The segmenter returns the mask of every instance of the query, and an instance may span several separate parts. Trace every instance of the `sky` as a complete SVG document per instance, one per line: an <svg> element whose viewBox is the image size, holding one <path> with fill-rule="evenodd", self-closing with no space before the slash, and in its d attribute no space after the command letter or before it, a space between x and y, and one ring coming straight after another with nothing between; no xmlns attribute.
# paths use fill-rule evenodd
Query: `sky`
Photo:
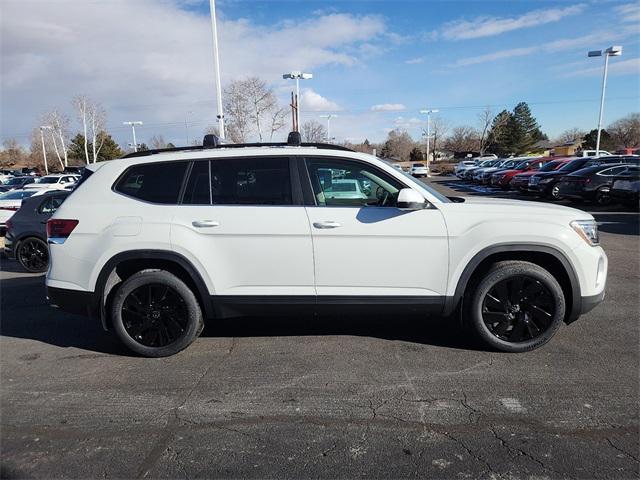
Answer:
<svg viewBox="0 0 640 480"><path fill-rule="evenodd" d="M438 116L450 125L477 125L479 112L488 105L497 113L525 100L550 138L574 126L588 131L597 125L604 58L587 58L587 51L622 44L623 55L610 60L604 125L640 109L640 2L468 1L265 1L217 0L222 83L254 75L266 80L286 105L294 82L281 79L283 73L298 70L313 73L313 79L302 81L302 120L326 121L320 115L332 113L331 134L339 141L383 141L390 129L405 128L416 140L427 123L420 109L439 109ZM72 130L80 131L70 99L82 93L101 103L108 111L108 130L122 146L131 141L129 128L121 123L132 119L145 122L137 131L139 142L158 134L177 145L202 136L206 127L215 124L216 109L209 0L2 0L0 7L0 139L13 138L28 146L33 128L39 126L42 113L56 107L72 118Z"/></svg>

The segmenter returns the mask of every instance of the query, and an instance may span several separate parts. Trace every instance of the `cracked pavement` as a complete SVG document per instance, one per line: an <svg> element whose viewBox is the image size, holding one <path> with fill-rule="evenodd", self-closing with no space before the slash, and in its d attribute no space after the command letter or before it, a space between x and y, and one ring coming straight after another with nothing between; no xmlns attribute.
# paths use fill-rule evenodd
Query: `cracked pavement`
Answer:
<svg viewBox="0 0 640 480"><path fill-rule="evenodd" d="M602 232L602 241L611 261L606 303L570 326L563 327L547 347L525 354L506 354L484 351L446 323L418 318L336 317L320 318L258 318L231 320L208 326L201 338L185 352L165 360L133 357L94 322L46 307L41 276L20 273L15 263L3 261L1 275L2 315L0 346L2 476L45 478L256 478L379 477L523 479L563 478L626 479L639 477L639 348L638 235Z"/></svg>

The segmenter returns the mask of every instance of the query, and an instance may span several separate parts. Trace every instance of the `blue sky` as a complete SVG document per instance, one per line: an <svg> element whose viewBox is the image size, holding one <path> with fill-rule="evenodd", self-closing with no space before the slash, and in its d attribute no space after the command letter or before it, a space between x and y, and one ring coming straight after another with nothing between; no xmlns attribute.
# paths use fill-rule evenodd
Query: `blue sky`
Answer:
<svg viewBox="0 0 640 480"><path fill-rule="evenodd" d="M303 120L314 119L331 110L339 116L332 121L332 133L338 139L381 141L392 127L405 128L417 139L426 120L417 112L424 107L441 109L439 115L451 125L476 125L479 111L489 104L496 113L521 101L529 102L545 133L552 137L569 128L596 128L603 59L586 57L586 51L616 44L624 45L623 57L612 59L604 124L640 109L640 4L625 2L435 2L387 1L331 2L218 0L223 83L245 75L258 75L270 83L284 102L292 86L280 78L281 73L294 68L313 72L314 80L303 82ZM60 15L46 3L8 0L2 7L14 15L2 15L3 64L14 68L3 76L2 136L26 137L44 110L55 107L71 110L68 100L77 93L88 93L108 108L110 129L122 144L128 140L122 120L143 119L142 137L161 134L170 141L184 143L186 118L192 136L199 136L215 115L208 24L208 0L125 0L107 3L63 1ZM93 65L91 59L98 50L111 67ZM82 35L84 23L93 23L96 31ZM57 49L43 47L51 37L60 44ZM24 33L38 27L40 35Z"/></svg>

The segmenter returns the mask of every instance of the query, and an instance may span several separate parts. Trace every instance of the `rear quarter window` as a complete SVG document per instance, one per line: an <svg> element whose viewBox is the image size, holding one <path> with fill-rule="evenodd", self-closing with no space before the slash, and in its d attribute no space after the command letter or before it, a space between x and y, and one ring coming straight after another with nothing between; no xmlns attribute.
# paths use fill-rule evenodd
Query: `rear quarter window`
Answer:
<svg viewBox="0 0 640 480"><path fill-rule="evenodd" d="M188 162L184 161L176 162L159 162L133 166L126 170L116 183L113 191L147 202L161 204L177 204Z"/></svg>

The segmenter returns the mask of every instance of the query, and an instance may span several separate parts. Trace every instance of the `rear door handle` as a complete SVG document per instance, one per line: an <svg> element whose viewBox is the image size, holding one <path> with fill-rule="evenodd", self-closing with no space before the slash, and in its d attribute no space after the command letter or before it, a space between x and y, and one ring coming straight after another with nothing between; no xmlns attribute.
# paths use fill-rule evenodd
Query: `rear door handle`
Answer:
<svg viewBox="0 0 640 480"><path fill-rule="evenodd" d="M199 221L194 221L192 222L192 226L198 228L207 228L216 227L220 225L220 223L216 221L212 220L197 220Z"/></svg>
<svg viewBox="0 0 640 480"><path fill-rule="evenodd" d="M329 229L341 227L341 225L339 222L331 221L325 221L321 222L314 222L313 225L315 228L322 229Z"/></svg>

